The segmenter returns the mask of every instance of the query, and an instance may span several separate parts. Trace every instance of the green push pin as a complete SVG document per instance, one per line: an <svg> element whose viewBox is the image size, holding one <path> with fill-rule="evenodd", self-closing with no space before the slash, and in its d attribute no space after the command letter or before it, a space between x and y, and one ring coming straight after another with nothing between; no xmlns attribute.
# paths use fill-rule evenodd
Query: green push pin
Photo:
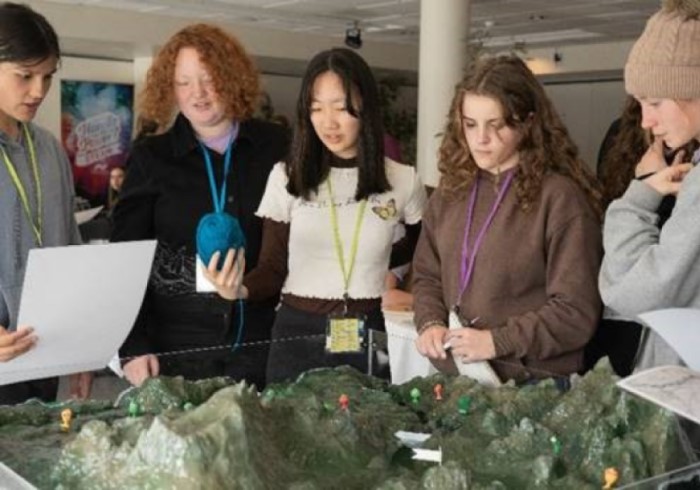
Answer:
<svg viewBox="0 0 700 490"><path fill-rule="evenodd" d="M135 417L139 415L139 406L136 400L132 399L129 403L128 408L128 415L131 417Z"/></svg>
<svg viewBox="0 0 700 490"><path fill-rule="evenodd" d="M189 411L193 409L195 405L190 402L185 402L183 406L183 410L185 411Z"/></svg>
<svg viewBox="0 0 700 490"><path fill-rule="evenodd" d="M458 400L458 412L463 415L465 415L469 413L471 402L471 397L466 395L462 395Z"/></svg>
<svg viewBox="0 0 700 490"><path fill-rule="evenodd" d="M561 441L554 435L552 435L549 440L551 444L554 455L557 456L561 453Z"/></svg>
<svg viewBox="0 0 700 490"><path fill-rule="evenodd" d="M414 387L410 392L410 396L412 400L412 403L417 404L418 404L420 400L421 394L419 389Z"/></svg>

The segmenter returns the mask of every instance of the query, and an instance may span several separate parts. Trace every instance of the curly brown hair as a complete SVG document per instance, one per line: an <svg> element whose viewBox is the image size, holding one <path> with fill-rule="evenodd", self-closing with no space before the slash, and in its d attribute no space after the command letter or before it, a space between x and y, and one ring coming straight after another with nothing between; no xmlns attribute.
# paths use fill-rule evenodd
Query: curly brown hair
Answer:
<svg viewBox="0 0 700 490"><path fill-rule="evenodd" d="M215 26L201 23L187 26L172 36L160 50L147 73L145 87L140 97L141 117L157 123L159 132L164 130L169 126L176 111L174 93L174 73L177 56L182 48L190 47L196 49L202 63L213 80L214 87L226 111L227 116L245 120L252 115L259 101L261 91L258 72L252 60L242 45L234 36Z"/></svg>
<svg viewBox="0 0 700 490"><path fill-rule="evenodd" d="M622 196L635 176L636 167L653 141L653 136L650 131L641 128L642 116L641 104L632 96L628 96L619 119L615 121L608 131L599 151L598 177L602 186L603 200L605 208L614 200ZM670 164L677 152L683 151L684 158L689 159L699 147L698 142L692 140L681 147L676 149L664 148L666 162Z"/></svg>
<svg viewBox="0 0 700 490"><path fill-rule="evenodd" d="M628 95L621 115L617 122L608 132L603 143L599 157L599 179L602 185L603 201L605 208L613 200L621 196L634 178L636 166L646 151L650 143L650 134L641 128L642 113L640 103L633 97Z"/></svg>
<svg viewBox="0 0 700 490"><path fill-rule="evenodd" d="M514 56L481 57L468 71L466 75L456 88L439 151L440 186L451 196L456 197L467 191L477 174L478 167L471 153L463 130L462 109L464 97L468 94L487 96L497 101L502 108L505 124L523 133L518 149L520 157L515 180L516 195L522 209L527 212L532 206L541 188L545 175L552 172L568 176L580 186L596 213L602 215L601 196L597 181L579 156L577 148L541 85L523 61Z"/></svg>

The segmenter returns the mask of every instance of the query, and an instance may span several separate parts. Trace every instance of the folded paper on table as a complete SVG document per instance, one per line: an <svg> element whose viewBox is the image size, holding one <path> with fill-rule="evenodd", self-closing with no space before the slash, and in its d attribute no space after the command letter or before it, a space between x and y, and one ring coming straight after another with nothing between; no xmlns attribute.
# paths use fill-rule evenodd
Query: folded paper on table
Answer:
<svg viewBox="0 0 700 490"><path fill-rule="evenodd" d="M403 311L383 310L387 335L392 384L402 384L418 376L423 377L436 373L437 371L427 358L419 354L415 346L417 334L413 321L413 311Z"/></svg>
<svg viewBox="0 0 700 490"><path fill-rule="evenodd" d="M126 338L134 323L142 302L149 276L156 245L156 241L137 241L99 245L88 245L35 249L30 251L23 285L18 324L32 326L38 338L36 346L26 353L6 363L0 363L0 385L103 368L108 364Z"/></svg>

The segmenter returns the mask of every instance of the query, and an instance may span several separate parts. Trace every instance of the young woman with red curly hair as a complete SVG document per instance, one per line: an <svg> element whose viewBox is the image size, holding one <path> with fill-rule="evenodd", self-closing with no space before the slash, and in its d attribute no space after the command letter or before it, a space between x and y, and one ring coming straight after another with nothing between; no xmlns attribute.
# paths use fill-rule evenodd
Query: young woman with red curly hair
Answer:
<svg viewBox="0 0 700 490"><path fill-rule="evenodd" d="M156 126L155 134L141 139L134 147L129 159L127 177L114 212L113 241L158 239L158 246L148 288L139 317L121 350L125 373L131 383L139 385L148 377L160 374L181 375L193 379L224 375L247 380L263 389L267 350L264 343L230 352L226 345L269 339L277 298L246 304L244 322L239 322L240 306L216 295L221 286L203 287L208 277L198 283L196 279L197 231L200 220L214 210L236 218L246 240L246 263L254 268L260 251L263 221L254 215L262 197L268 176L274 164L283 159L287 148L287 136L282 126L251 119L260 94L258 74L249 56L234 37L214 25L199 24L185 27L168 40L154 60L148 73L141 103L141 118ZM244 326L244 336L237 333ZM155 356L167 352L173 355ZM183 351L196 351L187 355Z"/></svg>
<svg viewBox="0 0 700 490"><path fill-rule="evenodd" d="M519 58L507 56L480 60L457 87L439 154L440 185L431 197L414 259L415 318L419 333L417 349L444 370L453 371L458 363L488 362L500 381L531 382L539 378L556 377L565 385L567 376L582 368L583 348L595 330L601 307L597 287L597 275L601 256L600 195L565 128L539 82Z"/></svg>

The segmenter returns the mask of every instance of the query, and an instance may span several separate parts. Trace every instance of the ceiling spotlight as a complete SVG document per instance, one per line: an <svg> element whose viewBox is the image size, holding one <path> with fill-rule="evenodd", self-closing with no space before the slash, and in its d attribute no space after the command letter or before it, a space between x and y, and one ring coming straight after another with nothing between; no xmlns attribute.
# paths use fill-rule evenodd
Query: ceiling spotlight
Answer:
<svg viewBox="0 0 700 490"><path fill-rule="evenodd" d="M362 47L361 30L357 21L353 26L346 29L345 40L345 45L351 48L355 49L359 49Z"/></svg>

